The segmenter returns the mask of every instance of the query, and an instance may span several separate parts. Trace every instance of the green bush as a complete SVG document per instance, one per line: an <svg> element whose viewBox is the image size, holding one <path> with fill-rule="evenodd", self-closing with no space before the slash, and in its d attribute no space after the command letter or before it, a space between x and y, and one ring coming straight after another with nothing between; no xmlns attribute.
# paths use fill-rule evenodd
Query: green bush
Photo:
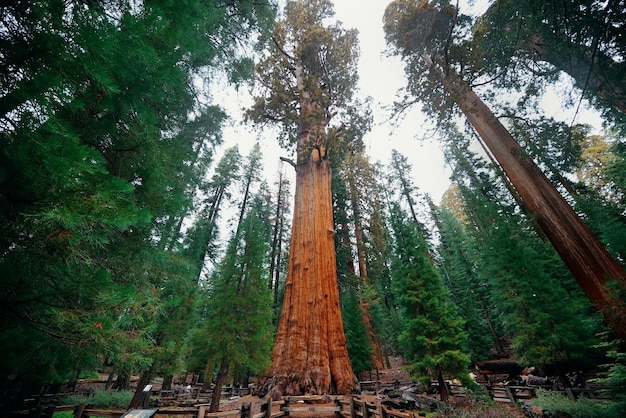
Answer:
<svg viewBox="0 0 626 418"><path fill-rule="evenodd" d="M498 404L489 398L481 397L477 397L470 392L467 395L463 405L457 406L447 405L437 410L433 416L440 418L510 418L511 414L511 410L506 406Z"/></svg>
<svg viewBox="0 0 626 418"><path fill-rule="evenodd" d="M96 390L89 396L70 395L62 399L62 403L68 405L73 405L84 404L92 406L96 408L111 409L123 409L127 407L133 397L134 393L130 391L114 391Z"/></svg>
<svg viewBox="0 0 626 418"><path fill-rule="evenodd" d="M623 416L617 411L615 403L610 401L604 401L592 400L588 398L580 397L574 402L562 393L543 390L537 390L537 398L531 400L529 403L539 407L553 416L557 416L561 414L567 414L573 418L619 418Z"/></svg>
<svg viewBox="0 0 626 418"><path fill-rule="evenodd" d="M99 378L100 374L95 370L91 370L87 371L82 371L79 377L79 379L95 379Z"/></svg>

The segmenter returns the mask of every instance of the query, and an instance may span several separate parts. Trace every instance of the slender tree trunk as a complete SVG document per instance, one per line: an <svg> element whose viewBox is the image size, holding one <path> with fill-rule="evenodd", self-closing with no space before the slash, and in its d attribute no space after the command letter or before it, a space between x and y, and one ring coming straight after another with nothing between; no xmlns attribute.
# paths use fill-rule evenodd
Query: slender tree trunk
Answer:
<svg viewBox="0 0 626 418"><path fill-rule="evenodd" d="M368 275L365 254L365 245L363 241L363 237L360 213L358 202L357 193L355 189L356 187L353 181L349 181L351 205L353 213L354 221L355 235L357 251L357 256L359 271L359 275L362 280L367 280Z"/></svg>
<svg viewBox="0 0 626 418"><path fill-rule="evenodd" d="M351 391L356 381L348 355L341 314L337 281L331 190L331 175L330 164L319 150L313 150L311 157L296 164L296 185L289 264L282 312L277 331L271 366L263 383L274 399L284 395L321 394L336 393L345 394Z"/></svg>
<svg viewBox="0 0 626 418"><path fill-rule="evenodd" d="M138 383L134 394L127 408L128 409L134 409L139 408L143 390L150 382L152 375L153 367L152 365L149 369L143 372Z"/></svg>
<svg viewBox="0 0 626 418"><path fill-rule="evenodd" d="M215 364L214 360L211 356L207 361L205 368L204 374L203 389L210 389L212 384L213 378L213 373Z"/></svg>
<svg viewBox="0 0 626 418"><path fill-rule="evenodd" d="M105 384L105 390L109 390L109 389L112 385L113 382L114 372L110 372L112 373L109 373L107 380Z"/></svg>
<svg viewBox="0 0 626 418"><path fill-rule="evenodd" d="M273 284L274 287L273 292L273 304L276 314L278 311L278 303L280 276L280 268L282 261L282 248L283 236L282 238L283 222L282 216L280 220L279 231L279 237L277 245L276 264L274 273Z"/></svg>
<svg viewBox="0 0 626 418"><path fill-rule="evenodd" d="M276 209L273 228L270 261L270 275L269 286L270 290L275 290L279 283L274 282L274 273L279 267L278 262L280 257L278 252L280 251L279 246L279 239L282 238L280 233L282 228L282 209L283 188L284 186L282 169L279 174Z"/></svg>
<svg viewBox="0 0 626 418"><path fill-rule="evenodd" d="M603 315L606 322L620 338L626 338L626 308L624 304L608 286L612 281L616 281L619 289L624 289L624 280L626 274L622 268L599 241L522 148L482 101L463 80L454 74L445 75L439 71L441 81L463 112L507 175L518 193L530 215L535 217L538 224L568 267L583 290L595 306ZM429 57L424 57L436 72Z"/></svg>
<svg viewBox="0 0 626 418"><path fill-rule="evenodd" d="M383 356L381 346L373 327L371 322L371 318L369 312L369 303L360 302L360 307L363 317L363 322L367 331L368 335L368 339L372 347L370 355L372 361L373 369L378 370L384 369L383 360Z"/></svg>
<svg viewBox="0 0 626 418"><path fill-rule="evenodd" d="M445 381L442 371L439 368L437 371L437 377L440 396L441 401L444 402L448 402L450 394L449 391L447 384Z"/></svg>
<svg viewBox="0 0 626 418"><path fill-rule="evenodd" d="M219 410L222 389L225 382L228 376L229 364L229 360L225 357L221 359L220 366L216 379L215 384L213 391L209 412L218 412Z"/></svg>
<svg viewBox="0 0 626 418"><path fill-rule="evenodd" d="M170 374L165 376L164 377L162 387L163 390L171 390L173 379L174 376Z"/></svg>

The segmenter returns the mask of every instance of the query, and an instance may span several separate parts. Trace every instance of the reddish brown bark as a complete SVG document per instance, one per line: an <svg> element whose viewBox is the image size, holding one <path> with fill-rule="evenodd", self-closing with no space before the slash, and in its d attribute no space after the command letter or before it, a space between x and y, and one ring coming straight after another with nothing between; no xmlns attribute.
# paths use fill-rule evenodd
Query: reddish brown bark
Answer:
<svg viewBox="0 0 626 418"><path fill-rule="evenodd" d="M371 323L371 318L369 312L369 308L370 304L368 303L361 302L360 306L363 316L363 322L367 331L368 335L368 339L372 347L370 356L372 363L373 368L376 370L380 370L384 369L383 360L383 355L379 340L378 339L373 327Z"/></svg>
<svg viewBox="0 0 626 418"><path fill-rule="evenodd" d="M296 165L296 187L289 264L282 312L277 331L271 366L266 378L266 384L272 387L270 394L274 398L283 395L321 394L335 393L344 394L351 391L356 382L348 355L341 314L337 281L331 193L331 173L329 161L320 158L319 152L314 150L310 159Z"/></svg>
<svg viewBox="0 0 626 418"><path fill-rule="evenodd" d="M225 355L220 362L220 367L216 378L210 405L209 412L219 412L221 394L224 384L228 375L229 365L229 361Z"/></svg>
<svg viewBox="0 0 626 418"><path fill-rule="evenodd" d="M528 213L536 218L537 223L573 274L581 288L604 317L606 322L620 338L626 338L626 306L607 286L611 281L616 281L618 287L624 289L624 281L626 274L617 261L613 258L528 155L489 109L464 81L454 74L448 75L440 74L440 78L444 86L462 110L487 147L506 174L517 191Z"/></svg>

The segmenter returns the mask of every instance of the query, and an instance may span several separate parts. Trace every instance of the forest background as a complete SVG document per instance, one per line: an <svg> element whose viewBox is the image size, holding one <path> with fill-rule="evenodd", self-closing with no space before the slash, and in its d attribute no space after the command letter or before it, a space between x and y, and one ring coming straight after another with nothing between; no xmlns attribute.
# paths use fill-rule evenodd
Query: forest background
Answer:
<svg viewBox="0 0 626 418"><path fill-rule="evenodd" d="M127 2L19 2L2 8L1 194L2 198L2 316L0 360L2 374L14 382L63 383L89 371L106 368L123 389L134 372L148 379L157 372L168 379L191 370L210 376L228 375L240 381L266 370L281 299L289 230L289 181L282 174L269 179L263 172L264 141L243 153L234 145L219 152L228 118L212 87L227 80L242 92L252 75L251 61L267 53L276 6L257 2L188 2L184 4ZM364 140L372 123L365 104L354 134L356 146L333 159L333 211L342 309L352 366L356 373L384 366L385 354L404 353L415 377L431 378L435 368L457 372L458 364L504 354L506 341L521 364L595 366L608 354L598 334L607 328L527 211L497 164L473 145L475 134L437 88L424 92L430 79L418 84L412 74L421 74L407 59L406 94L396 96L395 111L417 104L449 165L452 184L439 205L418 189L418 179L407 157L395 151L379 165L365 151L378 140ZM535 18L542 5L532 1L518 6L504 0L492 2L481 17L456 14L450 62L476 84L478 92L616 259L624 261L624 238L623 55L623 8L578 1L575 15L551 10L547 22ZM558 121L538 110L544 93L556 87L576 116ZM589 63L582 78L549 53L547 44ZM580 104L594 108L605 126L601 134L578 122ZM452 17L447 2L433 2L436 18ZM528 31L511 31L511 21L523 15ZM527 48L541 34L544 56ZM394 33L387 25L387 40L394 51ZM605 84L593 84L597 65ZM404 141L424 131L416 125ZM426 334L429 345L414 336Z"/></svg>

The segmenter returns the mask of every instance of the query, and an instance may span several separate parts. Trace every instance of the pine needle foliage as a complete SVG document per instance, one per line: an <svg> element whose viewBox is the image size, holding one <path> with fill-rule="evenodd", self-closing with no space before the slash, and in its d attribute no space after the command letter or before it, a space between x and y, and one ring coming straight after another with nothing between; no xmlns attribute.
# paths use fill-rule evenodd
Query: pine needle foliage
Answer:
<svg viewBox="0 0 626 418"><path fill-rule="evenodd" d="M404 328L399 338L405 359L409 363L408 370L412 377L429 382L431 377L436 377L440 373L446 376L456 376L465 378L469 364L469 357L463 350L467 336L463 329L463 322L443 285L440 277L431 263L426 242L415 224L397 204L392 203L390 210L390 218L394 239L394 257L392 261L392 283L399 307L403 314Z"/></svg>

